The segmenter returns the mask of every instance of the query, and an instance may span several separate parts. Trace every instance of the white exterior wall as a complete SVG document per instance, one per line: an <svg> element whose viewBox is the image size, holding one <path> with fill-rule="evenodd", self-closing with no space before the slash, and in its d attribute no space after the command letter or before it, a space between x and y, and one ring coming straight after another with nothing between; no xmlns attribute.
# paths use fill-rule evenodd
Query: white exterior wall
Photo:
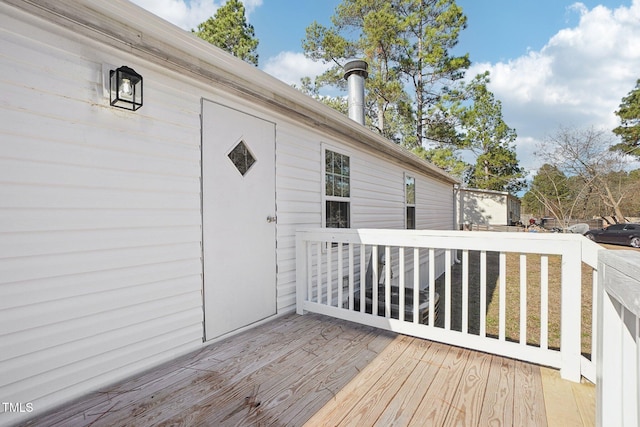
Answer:
<svg viewBox="0 0 640 427"><path fill-rule="evenodd" d="M459 192L459 207L462 224L467 223L485 225L509 225L509 210L511 206L507 205L510 198L506 192L466 189L461 189Z"/></svg>
<svg viewBox="0 0 640 427"><path fill-rule="evenodd" d="M203 346L200 131L201 98L207 98L276 123L277 285L277 308L279 315L295 309L295 231L300 228L322 226L322 143L351 153L352 227L405 228L404 172L416 177L416 227L447 230L453 227L452 183L434 179L418 170L298 122L263 105L231 95L214 82L187 78L143 58L134 51L126 53L0 3L0 161L0 402L32 402L37 413ZM144 105L137 113L111 108L103 95L102 64L129 65L144 76ZM26 414L3 414L0 407L0 425L22 419Z"/></svg>
<svg viewBox="0 0 640 427"><path fill-rule="evenodd" d="M38 21L27 24L13 18L22 14L0 3L2 22L0 45L0 259L0 402L32 402L35 413L202 346L200 170L200 98L182 82L168 79L146 63ZM136 114L109 107L102 97L101 68L103 62L145 69L145 106ZM21 414L0 414L0 426Z"/></svg>
<svg viewBox="0 0 640 427"><path fill-rule="evenodd" d="M405 168L400 165L359 149L350 144L326 136L314 130L289 122L285 117L269 116L277 123L276 164L277 173L276 177L278 269L278 312L285 312L295 310L295 231L302 228L323 226L322 207L324 184L321 179L324 162L322 147L333 148L350 155L351 173L351 228L380 228L405 229L404 172L416 177L416 221L418 228L449 230L453 228L453 194L451 185L423 176L417 171Z"/></svg>

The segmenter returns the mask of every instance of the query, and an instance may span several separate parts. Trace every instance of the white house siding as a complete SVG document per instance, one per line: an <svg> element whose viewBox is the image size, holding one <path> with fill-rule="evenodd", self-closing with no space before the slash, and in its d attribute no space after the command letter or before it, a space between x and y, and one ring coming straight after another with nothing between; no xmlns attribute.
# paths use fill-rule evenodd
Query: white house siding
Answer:
<svg viewBox="0 0 640 427"><path fill-rule="evenodd" d="M278 265L277 288L277 308L280 313L293 310L295 303L295 281L296 277L295 264L295 233L298 228L319 227L321 223L321 175L322 171L320 138L319 134L304 126L298 126L278 116L276 131L276 172L277 236L277 261Z"/></svg>
<svg viewBox="0 0 640 427"><path fill-rule="evenodd" d="M448 230L453 228L453 200L451 184L426 177L419 171L406 168L400 164L363 150L349 143L328 137L313 129L289 122L285 117L270 117L278 123L276 148L277 170L276 184L278 221L277 230L278 262L278 312L285 312L295 309L295 231L307 227L322 227L321 201L324 184L321 179L324 162L322 154L322 144L328 149L334 149L350 155L351 169L350 175L351 191L351 228L380 228L405 229L404 172L416 177L417 184L416 219L419 228ZM438 271L443 271L443 255L437 253ZM426 257L422 267L425 279L428 273ZM397 259L394 255L393 268L397 272ZM426 279L421 281L423 287L427 284ZM408 253L407 262L413 260Z"/></svg>
<svg viewBox="0 0 640 427"><path fill-rule="evenodd" d="M31 402L38 413L49 407L199 347L202 341L200 170L199 94L189 95L184 84L168 80L132 55L121 54L38 20L20 21L21 13L2 3L0 37L0 402ZM145 70L145 107L136 114L108 107L102 96L101 64L106 62ZM0 414L0 424L15 421L20 414Z"/></svg>
<svg viewBox="0 0 640 427"><path fill-rule="evenodd" d="M454 226L454 200L453 189L450 184L423 177L416 177L416 229L451 230Z"/></svg>

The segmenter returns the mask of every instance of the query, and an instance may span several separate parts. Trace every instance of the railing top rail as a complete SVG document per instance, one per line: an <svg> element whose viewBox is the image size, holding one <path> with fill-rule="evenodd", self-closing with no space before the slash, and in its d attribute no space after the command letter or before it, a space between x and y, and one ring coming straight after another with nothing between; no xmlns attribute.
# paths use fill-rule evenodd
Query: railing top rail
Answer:
<svg viewBox="0 0 640 427"><path fill-rule="evenodd" d="M605 290L614 297L631 312L640 318L640 252L628 250L619 251L607 250L600 253L599 262L607 267L604 276L603 285Z"/></svg>
<svg viewBox="0 0 640 427"><path fill-rule="evenodd" d="M500 233L478 231L474 232L451 230L444 231L438 230L407 230L385 229L328 229L316 228L298 230L298 238L309 241L332 242L426 248L496 251L545 254L552 255L560 255L575 251L582 254L583 261L596 268L597 252L601 247L578 234ZM586 257L583 248L587 248Z"/></svg>

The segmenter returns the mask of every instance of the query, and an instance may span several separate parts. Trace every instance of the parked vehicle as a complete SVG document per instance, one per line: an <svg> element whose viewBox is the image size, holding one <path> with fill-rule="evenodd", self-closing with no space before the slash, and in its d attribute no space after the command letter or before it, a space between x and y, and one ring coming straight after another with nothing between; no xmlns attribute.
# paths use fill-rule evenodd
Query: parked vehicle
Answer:
<svg viewBox="0 0 640 427"><path fill-rule="evenodd" d="M596 229L587 231L584 235L590 239L598 243L605 243L623 245L628 245L635 248L640 248L640 224L628 223L624 224L614 224L602 229Z"/></svg>

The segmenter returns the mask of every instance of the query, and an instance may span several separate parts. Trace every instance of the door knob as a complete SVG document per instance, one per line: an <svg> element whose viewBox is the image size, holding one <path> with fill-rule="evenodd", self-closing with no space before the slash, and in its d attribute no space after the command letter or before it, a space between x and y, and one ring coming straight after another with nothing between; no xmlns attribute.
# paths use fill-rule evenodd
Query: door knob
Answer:
<svg viewBox="0 0 640 427"><path fill-rule="evenodd" d="M277 222L277 218L278 217L269 215L267 218L267 222L270 223Z"/></svg>

